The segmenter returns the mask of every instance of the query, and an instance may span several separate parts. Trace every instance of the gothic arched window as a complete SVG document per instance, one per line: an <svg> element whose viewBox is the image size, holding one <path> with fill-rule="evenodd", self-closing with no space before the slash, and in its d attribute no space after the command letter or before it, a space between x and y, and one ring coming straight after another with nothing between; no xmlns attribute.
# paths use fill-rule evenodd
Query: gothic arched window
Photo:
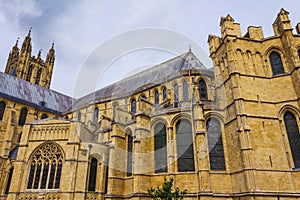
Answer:
<svg viewBox="0 0 300 200"><path fill-rule="evenodd" d="M200 100L206 100L208 99L207 88L206 84L204 80L200 80L202 81L199 81L198 87L200 96Z"/></svg>
<svg viewBox="0 0 300 200"><path fill-rule="evenodd" d="M94 110L93 122L96 124L98 123L98 121L99 109L96 107Z"/></svg>
<svg viewBox="0 0 300 200"><path fill-rule="evenodd" d="M33 66L31 64L28 69L26 80L27 81L29 81L29 83L32 75Z"/></svg>
<svg viewBox="0 0 300 200"><path fill-rule="evenodd" d="M60 148L55 144L51 143L47 143L36 150L32 156L30 163L30 167L27 185L27 189L59 189L62 169L63 159L63 154Z"/></svg>
<svg viewBox="0 0 300 200"><path fill-rule="evenodd" d="M174 100L176 103L179 99L178 85L179 84L175 83L174 88Z"/></svg>
<svg viewBox="0 0 300 200"><path fill-rule="evenodd" d="M167 98L167 90L164 86L163 91L163 100L164 102Z"/></svg>
<svg viewBox="0 0 300 200"><path fill-rule="evenodd" d="M133 144L133 140L132 133L130 130L127 134L127 176L132 176L132 156Z"/></svg>
<svg viewBox="0 0 300 200"><path fill-rule="evenodd" d="M81 113L82 112L78 111L77 116L77 120L80 121L81 121Z"/></svg>
<svg viewBox="0 0 300 200"><path fill-rule="evenodd" d="M154 129L154 144L155 168L155 173L162 172L167 172L167 149L166 132L166 128L164 124L162 123L160 123L156 125Z"/></svg>
<svg viewBox="0 0 300 200"><path fill-rule="evenodd" d="M291 151L294 162L295 168L296 168L300 167L300 138L299 131L296 119L293 113L292 113L288 111L288 112L285 113L284 117L284 121L287 133Z"/></svg>
<svg viewBox="0 0 300 200"><path fill-rule="evenodd" d="M192 132L192 128L191 124L188 120L184 119L177 121L176 128L176 135L177 149L178 169L179 172L193 171L195 170L194 161L193 139Z"/></svg>
<svg viewBox="0 0 300 200"><path fill-rule="evenodd" d="M156 89L155 94L155 105L158 105L159 103L159 93Z"/></svg>
<svg viewBox="0 0 300 200"><path fill-rule="evenodd" d="M97 173L98 160L96 158L92 158L90 163L89 174L88 190L89 191L95 191L96 187L96 183Z"/></svg>
<svg viewBox="0 0 300 200"><path fill-rule="evenodd" d="M185 101L189 99L189 97L188 84L185 80L183 83L183 100L185 100Z"/></svg>
<svg viewBox="0 0 300 200"><path fill-rule="evenodd" d="M41 117L41 119L45 119L49 117L45 114L42 114Z"/></svg>
<svg viewBox="0 0 300 200"><path fill-rule="evenodd" d="M273 74L274 75L283 74L284 72L284 70L281 58L279 54L275 52L272 52L269 57L270 61Z"/></svg>
<svg viewBox="0 0 300 200"><path fill-rule="evenodd" d="M0 104L0 122L3 118L6 106L6 103L3 101L1 101Z"/></svg>
<svg viewBox="0 0 300 200"><path fill-rule="evenodd" d="M9 191L11 184L13 172L14 168L11 168L8 175L7 186L6 184L5 194L8 194L9 192Z"/></svg>
<svg viewBox="0 0 300 200"><path fill-rule="evenodd" d="M300 49L298 49L298 56L300 60Z"/></svg>
<svg viewBox="0 0 300 200"><path fill-rule="evenodd" d="M131 113L134 114L136 113L136 101L134 98L131 102Z"/></svg>
<svg viewBox="0 0 300 200"><path fill-rule="evenodd" d="M24 125L26 121L27 113L28 112L26 108L23 108L20 113L19 122L18 120L18 125Z"/></svg>
<svg viewBox="0 0 300 200"><path fill-rule="evenodd" d="M206 128L208 143L209 153L210 165L210 169L213 170L224 170L226 169L224 153L222 135L220 122L216 119L212 118L206 121Z"/></svg>
<svg viewBox="0 0 300 200"><path fill-rule="evenodd" d="M41 76L42 70L43 69L39 69L37 72L36 77L35 84L39 84Z"/></svg>

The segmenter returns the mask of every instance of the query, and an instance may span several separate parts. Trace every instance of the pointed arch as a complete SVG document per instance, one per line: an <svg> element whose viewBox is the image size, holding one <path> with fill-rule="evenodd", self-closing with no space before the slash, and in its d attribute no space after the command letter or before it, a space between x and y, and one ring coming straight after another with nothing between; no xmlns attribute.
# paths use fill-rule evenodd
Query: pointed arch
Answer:
<svg viewBox="0 0 300 200"><path fill-rule="evenodd" d="M36 77L35 84L39 84L41 77L42 72L42 68L40 68L37 72Z"/></svg>
<svg viewBox="0 0 300 200"><path fill-rule="evenodd" d="M18 125L24 125L26 121L27 116L27 112L28 112L26 108L22 108L21 112L20 113L19 122L18 120Z"/></svg>
<svg viewBox="0 0 300 200"><path fill-rule="evenodd" d="M45 143L36 148L32 155L31 155L29 164L30 168L27 183L27 189L59 189L62 171L62 167L64 159L64 154L61 148L58 144L54 143Z"/></svg>
<svg viewBox="0 0 300 200"><path fill-rule="evenodd" d="M193 138L192 133L192 128L191 123L189 120L185 119L181 119L177 121L176 126L176 139L177 153L177 157L178 171L180 172L195 171L194 158Z"/></svg>
<svg viewBox="0 0 300 200"><path fill-rule="evenodd" d="M183 90L182 88L183 92L183 100L185 101L189 99L189 87L187 81L183 81Z"/></svg>
<svg viewBox="0 0 300 200"><path fill-rule="evenodd" d="M163 92L163 101L167 100L167 91L166 87L163 87L162 94Z"/></svg>
<svg viewBox="0 0 300 200"><path fill-rule="evenodd" d="M199 93L200 97L200 100L207 100L208 98L207 87L206 83L203 79L199 81L198 86Z"/></svg>
<svg viewBox="0 0 300 200"><path fill-rule="evenodd" d="M6 105L7 104L3 101L1 101L0 104L0 121L2 121L5 111Z"/></svg>
<svg viewBox="0 0 300 200"><path fill-rule="evenodd" d="M88 191L90 191L94 192L96 189L97 172L98 164L98 160L96 158L92 157L90 161L89 170L89 174L88 181L89 179L88 186Z"/></svg>
<svg viewBox="0 0 300 200"><path fill-rule="evenodd" d="M177 102L179 101L179 90L178 85L176 82L174 85L174 101Z"/></svg>
<svg viewBox="0 0 300 200"><path fill-rule="evenodd" d="M155 100L155 105L159 105L159 92L156 90L154 94Z"/></svg>
<svg viewBox="0 0 300 200"><path fill-rule="evenodd" d="M288 138L291 151L294 163L295 168L299 168L300 166L300 138L298 126L297 121L295 116L292 112L288 111L284 114L284 122Z"/></svg>
<svg viewBox="0 0 300 200"><path fill-rule="evenodd" d="M136 113L136 101L137 100L133 99L131 101L131 113L134 114Z"/></svg>
<svg viewBox="0 0 300 200"><path fill-rule="evenodd" d="M166 172L167 172L167 144L166 131L166 127L164 123L160 122L156 124L154 128L154 151L155 169L155 173Z"/></svg>
<svg viewBox="0 0 300 200"><path fill-rule="evenodd" d="M272 70L273 75L284 74L284 70L281 57L280 54L274 51L271 54L270 52L269 58Z"/></svg>
<svg viewBox="0 0 300 200"><path fill-rule="evenodd" d="M31 77L32 75L33 67L34 66L30 65L27 72L26 81L30 82Z"/></svg>
<svg viewBox="0 0 300 200"><path fill-rule="evenodd" d="M209 118L206 123L206 128L208 144L210 167L211 170L226 170L225 158L224 153L223 143L222 136L222 131L220 121L215 118Z"/></svg>
<svg viewBox="0 0 300 200"><path fill-rule="evenodd" d="M95 107L93 115L93 121L96 125L98 123L99 109L96 107Z"/></svg>
<svg viewBox="0 0 300 200"><path fill-rule="evenodd" d="M132 169L133 165L132 167L133 157L132 153L133 151L133 137L132 132L129 128L129 131L128 129L126 133L127 143L127 171L126 175L128 176L132 176Z"/></svg>

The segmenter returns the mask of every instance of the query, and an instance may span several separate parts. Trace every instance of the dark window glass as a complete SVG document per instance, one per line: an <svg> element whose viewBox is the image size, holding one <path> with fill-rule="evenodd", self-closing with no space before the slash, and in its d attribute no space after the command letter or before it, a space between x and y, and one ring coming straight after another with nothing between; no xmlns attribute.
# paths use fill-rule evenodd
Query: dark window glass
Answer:
<svg viewBox="0 0 300 200"><path fill-rule="evenodd" d="M8 179L5 191L5 194L8 194L9 192L10 187L12 179L13 172L13 168L11 168L9 172Z"/></svg>
<svg viewBox="0 0 300 200"><path fill-rule="evenodd" d="M281 58L279 54L275 52L272 52L270 55L270 61L273 74L273 75L282 74L284 73L284 70Z"/></svg>
<svg viewBox="0 0 300 200"><path fill-rule="evenodd" d="M300 49L298 49L298 56L300 60Z"/></svg>
<svg viewBox="0 0 300 200"><path fill-rule="evenodd" d="M165 88L163 88L163 100L165 101L167 98L167 89Z"/></svg>
<svg viewBox="0 0 300 200"><path fill-rule="evenodd" d="M176 125L176 135L177 149L178 169L179 172L191 171L195 171L194 160L193 141L191 124L188 120L182 119L183 120L178 121Z"/></svg>
<svg viewBox="0 0 300 200"><path fill-rule="evenodd" d="M3 118L6 106L6 103L2 101L0 103L0 122Z"/></svg>
<svg viewBox="0 0 300 200"><path fill-rule="evenodd" d="M26 80L26 81L30 81L32 74L33 66L30 66L28 69Z"/></svg>
<svg viewBox="0 0 300 200"><path fill-rule="evenodd" d="M141 98L146 100L147 99L145 95L142 95Z"/></svg>
<svg viewBox="0 0 300 200"><path fill-rule="evenodd" d="M183 98L185 101L189 99L189 97L188 84L185 80L183 83Z"/></svg>
<svg viewBox="0 0 300 200"><path fill-rule="evenodd" d="M98 123L98 121L99 109L96 107L94 110L94 114L93 121L94 123Z"/></svg>
<svg viewBox="0 0 300 200"><path fill-rule="evenodd" d="M200 100L206 100L208 99L207 88L206 84L204 80L202 80L199 82L198 89L199 87Z"/></svg>
<svg viewBox="0 0 300 200"><path fill-rule="evenodd" d="M42 70L43 69L39 69L37 72L35 84L39 84L41 76Z"/></svg>
<svg viewBox="0 0 300 200"><path fill-rule="evenodd" d="M49 143L36 150L34 154L33 155L30 167L27 185L27 189L55 189L59 188L61 174L62 166L62 160L63 160L61 151L56 145L52 144Z"/></svg>
<svg viewBox="0 0 300 200"><path fill-rule="evenodd" d="M294 164L296 168L300 167L300 137L297 122L295 116L289 111L285 113L284 118L285 125L287 133L291 151L294 162Z"/></svg>
<svg viewBox="0 0 300 200"><path fill-rule="evenodd" d="M92 159L90 164L89 179L88 191L95 191L96 187L96 183L97 171L97 167L98 163L97 159L93 158Z"/></svg>
<svg viewBox="0 0 300 200"><path fill-rule="evenodd" d="M79 111L77 115L77 120L80 121L81 121L81 112Z"/></svg>
<svg viewBox="0 0 300 200"><path fill-rule="evenodd" d="M131 102L131 113L134 114L136 113L136 101L134 98Z"/></svg>
<svg viewBox="0 0 300 200"><path fill-rule="evenodd" d="M226 169L224 153L222 138L221 127L219 121L216 119L212 118L208 120L206 124L206 128L208 140L209 153L210 165L211 170L224 170Z"/></svg>
<svg viewBox="0 0 300 200"><path fill-rule="evenodd" d="M155 105L158 105L159 103L159 92L157 91L155 91Z"/></svg>
<svg viewBox="0 0 300 200"><path fill-rule="evenodd" d="M178 85L179 84L175 83L174 88L174 101L178 101L179 99L178 89Z"/></svg>
<svg viewBox="0 0 300 200"><path fill-rule="evenodd" d="M41 119L45 119L49 117L45 114L42 114L41 117Z"/></svg>
<svg viewBox="0 0 300 200"><path fill-rule="evenodd" d="M42 177L41 183L41 187L39 188L44 189L46 188L46 183L48 176L49 167L49 163L45 163L44 165Z"/></svg>
<svg viewBox="0 0 300 200"><path fill-rule="evenodd" d="M127 149L127 176L132 176L132 157L133 143L133 139L132 134L130 131L127 135L128 140Z"/></svg>
<svg viewBox="0 0 300 200"><path fill-rule="evenodd" d="M27 109L25 108L23 108L20 113L20 115L18 125L24 125L26 121L27 113Z"/></svg>
<svg viewBox="0 0 300 200"><path fill-rule="evenodd" d="M156 173L161 172L167 172L167 151L166 132L166 128L164 124L162 123L160 123L156 125L154 129L154 138L155 162L155 171Z"/></svg>

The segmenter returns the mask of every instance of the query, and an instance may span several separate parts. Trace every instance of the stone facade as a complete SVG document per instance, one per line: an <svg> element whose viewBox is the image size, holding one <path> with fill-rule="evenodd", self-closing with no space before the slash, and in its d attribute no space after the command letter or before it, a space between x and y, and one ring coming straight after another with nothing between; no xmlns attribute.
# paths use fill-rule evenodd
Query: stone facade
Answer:
<svg viewBox="0 0 300 200"><path fill-rule="evenodd" d="M265 38L261 27L249 27L247 33L242 37L239 26L230 15L221 19L221 37L210 35L208 39L210 56L214 64L214 69L207 69L194 55L191 51L76 100L45 88L38 95L46 92L65 102L55 106L43 99L22 101L12 94L1 95L0 102L5 102L6 107L1 121L0 178L1 199L149 199L147 188L161 186L165 176L173 177L175 186L188 191L186 199L275 199L300 199L300 121L300 83L300 31L294 34L288 17L288 12L282 9L274 22L274 36ZM13 123L12 118L19 119L20 111L25 107L29 110L25 125ZM14 78L13 80L29 86L30 92L42 87ZM47 118L43 119L42 114L47 114ZM42 100L43 106L36 104ZM10 75L1 74L6 77Z"/></svg>

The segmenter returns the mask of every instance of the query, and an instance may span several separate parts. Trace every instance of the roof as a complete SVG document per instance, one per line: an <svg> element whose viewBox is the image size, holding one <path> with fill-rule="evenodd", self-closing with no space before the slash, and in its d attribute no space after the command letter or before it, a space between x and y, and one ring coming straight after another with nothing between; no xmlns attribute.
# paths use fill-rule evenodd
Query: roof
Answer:
<svg viewBox="0 0 300 200"><path fill-rule="evenodd" d="M0 96L18 102L31 106L36 107L39 109L54 113L60 115L61 115L63 111L67 109L72 104L73 98L44 87L34 84L18 78L11 75L0 72Z"/></svg>
<svg viewBox="0 0 300 200"><path fill-rule="evenodd" d="M147 89L166 82L180 76L187 75L192 72L212 77L214 76L213 70L206 68L198 58L190 51L165 62L157 65L146 70L131 76L120 81L98 90L83 97L75 101L72 106L68 111L68 112L76 110L83 107L87 105L94 104L100 102L108 101L123 97L129 96L136 93Z"/></svg>

